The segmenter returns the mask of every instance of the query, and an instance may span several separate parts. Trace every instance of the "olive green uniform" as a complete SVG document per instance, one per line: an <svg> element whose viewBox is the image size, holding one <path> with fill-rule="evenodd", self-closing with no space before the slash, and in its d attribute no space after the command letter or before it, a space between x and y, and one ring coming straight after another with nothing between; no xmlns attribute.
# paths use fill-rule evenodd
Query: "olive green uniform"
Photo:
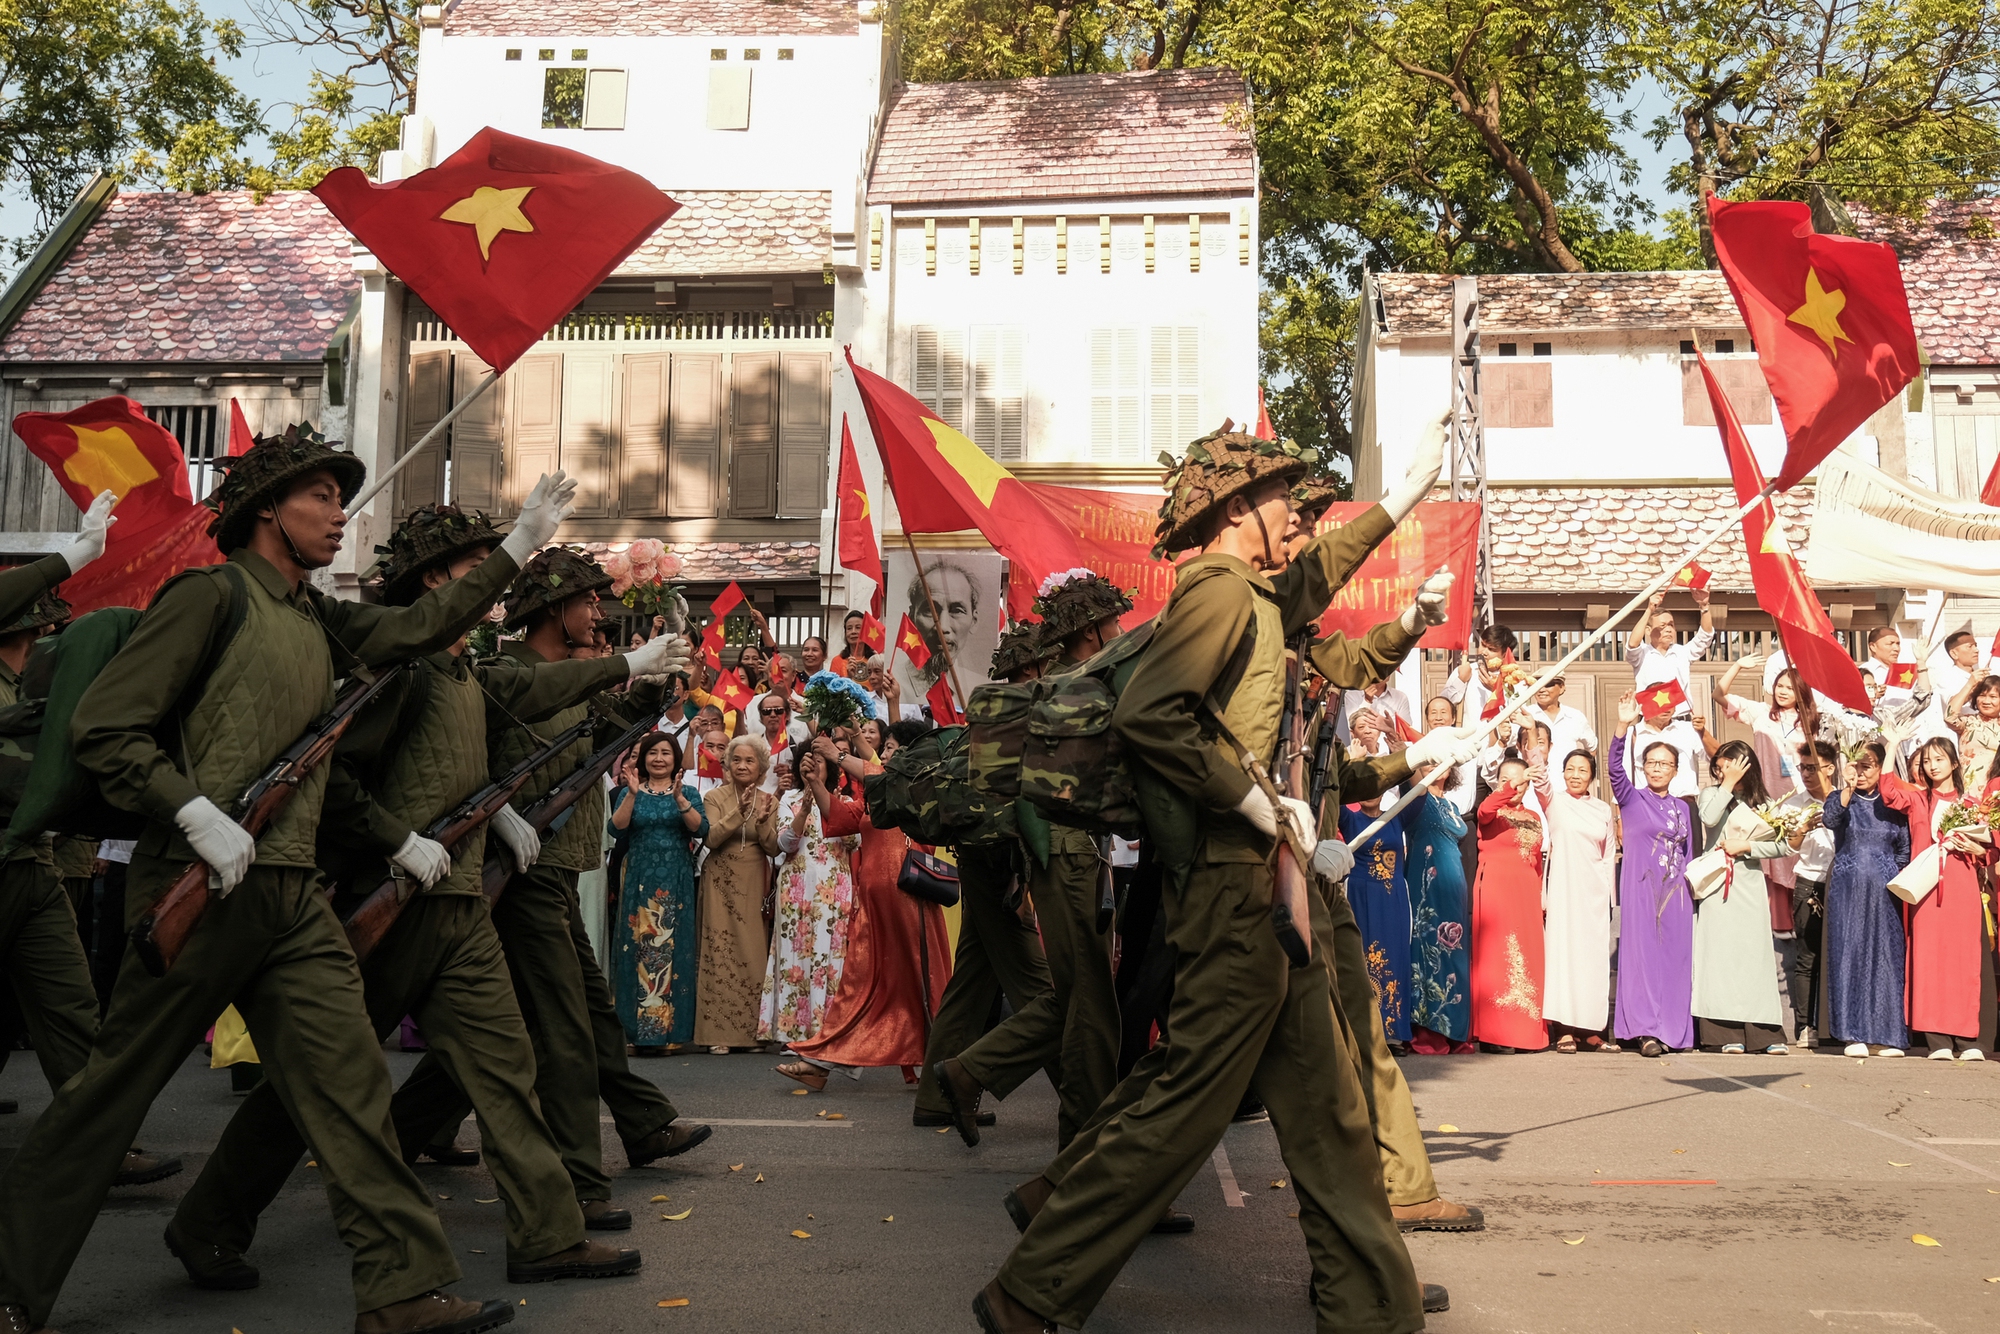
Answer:
<svg viewBox="0 0 2000 1334"><path fill-rule="evenodd" d="M1329 605L1333 593L1394 526L1378 506L1308 546L1292 567L1272 581L1226 554L1201 555L1179 567L1176 591L1148 650L1121 696L1113 723L1132 753L1196 812L1191 862L1168 861L1169 874L1181 882L1166 899L1167 937L1178 958L1168 1040L1148 1054L1106 1102L1111 1114L1071 1143L1067 1170L997 1277L1001 1286L1022 1305L1063 1324L1080 1328L1131 1253L1209 1156L1253 1082L1269 1111L1294 1183L1316 1280L1319 1328L1403 1334L1423 1328L1420 1289L1383 1192L1363 1092L1333 1004L1323 949L1311 968L1291 970L1270 924L1272 840L1233 812L1253 783L1197 712L1255 625L1253 647L1221 712L1230 732L1268 761L1276 745L1286 640ZM1354 672L1381 676L1410 650L1415 639L1392 622L1348 647ZM1324 902L1312 896L1316 937L1331 931Z"/></svg>
<svg viewBox="0 0 2000 1334"><path fill-rule="evenodd" d="M938 1062L966 1051L985 1034L998 1033L1003 1025L986 1032L996 999L1004 993L1016 1016L1054 997L1054 983L1035 915L1025 902L1017 909L1004 901L1016 874L1010 847L963 845L956 849L961 889L960 931L951 975L933 1023L916 1102L918 1112L948 1116L933 1067ZM1037 1034L1038 1045L1007 1057L989 1050L976 1077L983 1086L1002 1098L1039 1068L1047 1069L1052 1084L1060 1088L1061 1029L1049 1026Z"/></svg>
<svg viewBox="0 0 2000 1334"><path fill-rule="evenodd" d="M505 1207L509 1259L532 1263L583 1241L584 1221L533 1090L535 1059L481 890L486 834L483 824L452 848L452 870L434 886L417 892L360 968L370 1017L378 1037L386 1037L406 1015L415 1015L430 1048L477 1108L490 1167ZM361 861L360 869L341 878L353 891L336 897L336 909L346 914L390 872L385 857L487 784L487 729L516 717L532 723L626 676L622 657L529 665L499 658L475 667L462 656L439 651L375 703L343 739L337 762L353 770L371 796L362 819L319 831L323 864ZM270 1083L253 1090L227 1126L213 1155L177 1210L175 1224L181 1236L241 1254L250 1247L257 1222L308 1147Z"/></svg>
<svg viewBox="0 0 2000 1334"><path fill-rule="evenodd" d="M535 1090L579 1201L609 1200L610 1189L603 1163L598 1107L601 1087L619 1095L611 1102L620 1138L629 1146L671 1122L678 1113L657 1087L625 1070L625 1038L611 1003L610 987L583 940L576 886L579 873L599 866L606 815L602 790L595 786L574 804L565 826L545 839L537 865L511 877L492 914L535 1051ZM641 682L625 693L606 692L549 717L544 732L561 732L594 711L600 719L597 736L581 740L529 778L515 804L523 809L576 769L594 749L661 705L661 691ZM394 1114L398 1135L413 1151L463 1120L469 1102L438 1059L430 1054L395 1093ZM540 747L529 729L508 725L489 736L489 765L498 774ZM542 664L542 655L517 640L502 641L501 655L520 664Z"/></svg>
<svg viewBox="0 0 2000 1334"><path fill-rule="evenodd" d="M32 1325L44 1322L149 1106L226 1004L241 1011L276 1093L315 1150L342 1240L352 1251L357 1310L369 1311L453 1283L461 1274L428 1197L397 1151L389 1121L389 1075L366 1012L359 970L314 864L316 830L329 780L322 764L259 837L254 865L231 893L212 902L178 962L157 980L129 952L87 1064L62 1088L0 1180L0 1304L22 1304ZM231 600L223 566L189 572L167 587L80 701L71 730L77 757L113 804L149 817L130 866L127 916L135 923L195 858L173 816L201 795L225 809L333 700L335 659L382 665L451 644L497 598L517 569L505 552L406 609L337 601L304 584L294 591L274 567L246 549L228 557L242 575L244 619L197 690L181 726L181 756L168 755L153 735L205 661L211 635L226 624Z"/></svg>
<svg viewBox="0 0 2000 1334"><path fill-rule="evenodd" d="M98 1008L72 902L67 894L46 838L0 862L0 974L11 982L23 1023L51 1088L60 1088L84 1063L97 1028ZM71 572L60 554L0 573L0 624L11 623ZM19 675L0 662L0 706L14 704L19 698ZM6 1064L9 1035L0 1034L0 1068Z"/></svg>

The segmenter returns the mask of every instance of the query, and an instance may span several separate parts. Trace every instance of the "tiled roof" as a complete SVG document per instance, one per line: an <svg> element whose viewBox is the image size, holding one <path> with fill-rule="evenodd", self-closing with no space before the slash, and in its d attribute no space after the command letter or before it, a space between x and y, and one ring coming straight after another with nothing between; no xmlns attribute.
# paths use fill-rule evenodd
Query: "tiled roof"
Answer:
<svg viewBox="0 0 2000 1334"><path fill-rule="evenodd" d="M1919 342L1934 365L1992 365L2000 362L2000 199L1932 202L1921 222L1873 213L1859 205L1849 208L1862 238L1891 243L1901 259L1904 281Z"/></svg>
<svg viewBox="0 0 2000 1334"><path fill-rule="evenodd" d="M1247 122L1247 89L1241 76L1229 69L1197 69L900 86L892 94L868 191L872 202L935 203L1130 196L1248 194L1255 188L1255 160Z"/></svg>
<svg viewBox="0 0 2000 1334"><path fill-rule="evenodd" d="M0 342L0 359L15 361L204 361L274 362L318 360L361 283L350 267L351 241L343 226L309 193L270 194L260 205L248 191L221 191L203 195L129 190L114 197Z"/></svg>
<svg viewBox="0 0 2000 1334"><path fill-rule="evenodd" d="M831 196L828 192L789 191L668 190L683 207L619 266L620 274L732 274L819 270L831 256Z"/></svg>
<svg viewBox="0 0 2000 1334"><path fill-rule="evenodd" d="M818 580L820 548L818 542L748 542L704 541L668 543L666 552L679 560L679 568L670 578L691 583L761 582ZM585 548L600 558L615 546L622 551L628 543L584 543Z"/></svg>
<svg viewBox="0 0 2000 1334"><path fill-rule="evenodd" d="M849 35L858 31L858 7L854 0L638 0L461 0L448 10L444 32L450 36L646 36L669 35L768 36Z"/></svg>
<svg viewBox="0 0 2000 1334"><path fill-rule="evenodd" d="M1488 493L1495 589L1504 592L1634 592L1689 549L1715 521L1735 508L1732 491L1719 487L1659 487L1575 486L1522 488L1493 486ZM1714 574L1712 589L1747 593L1752 587L1739 526L1698 560ZM1811 487L1802 486L1777 497L1778 513L1798 554L1803 558L1811 516Z"/></svg>
<svg viewBox="0 0 2000 1334"><path fill-rule="evenodd" d="M1742 320L1720 272L1691 270L1629 273L1536 274L1479 275L1478 284L1481 299L1480 322L1483 330L1535 332L1619 328L1636 329L1743 328ZM1380 272L1373 276L1383 301L1387 337L1448 334L1452 308L1450 275Z"/></svg>

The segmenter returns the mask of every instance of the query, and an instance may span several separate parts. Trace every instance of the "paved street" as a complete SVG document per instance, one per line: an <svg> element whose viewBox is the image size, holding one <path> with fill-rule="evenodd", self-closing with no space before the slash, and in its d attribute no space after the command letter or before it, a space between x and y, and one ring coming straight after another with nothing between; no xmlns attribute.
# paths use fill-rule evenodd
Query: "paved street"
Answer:
<svg viewBox="0 0 2000 1334"><path fill-rule="evenodd" d="M1440 1334L1634 1332L1785 1334L1790 1331L1991 1330L1999 1310L2000 1217L2000 1066L1794 1056L1542 1057L1413 1058L1408 1067L1445 1191L1488 1210L1486 1234L1412 1238L1421 1275L1450 1286L1454 1308L1431 1323ZM1053 1095L1040 1079L1009 1099L979 1150L908 1124L911 1095L893 1070L834 1082L825 1095L794 1096L766 1057L691 1057L640 1063L690 1114L718 1125L713 1141L669 1166L617 1177L648 1266L637 1279L506 1288L500 1206L484 1170L423 1169L468 1274L461 1291L526 1298L514 1328L604 1331L972 1331L968 1300L1006 1253L1014 1232L998 1202L1006 1186L1033 1173L1052 1151ZM264 1286L242 1295L196 1292L159 1242L164 1221L235 1104L226 1077L192 1060L156 1105L142 1142L185 1157L190 1174L113 1195L54 1316L64 1334L336 1334L352 1327L345 1261L311 1167L297 1172L252 1251ZM1198 1173L1180 1200L1199 1220L1193 1237L1149 1239L1091 1322L1092 1332L1310 1331L1304 1253L1271 1128L1232 1127L1221 1160ZM22 1113L0 1119L0 1152L12 1153L49 1096L31 1056L18 1053L0 1076L0 1095L20 1098ZM415 1058L388 1054L399 1079ZM1226 1199L1224 1172L1241 1192L1239 1204Z"/></svg>

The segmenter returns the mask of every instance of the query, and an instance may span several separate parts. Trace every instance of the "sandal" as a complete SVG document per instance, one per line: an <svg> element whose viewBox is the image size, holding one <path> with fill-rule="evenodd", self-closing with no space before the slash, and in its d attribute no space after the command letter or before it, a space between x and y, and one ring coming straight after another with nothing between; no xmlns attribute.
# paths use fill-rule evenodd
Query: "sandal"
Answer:
<svg viewBox="0 0 2000 1334"><path fill-rule="evenodd" d="M1565 1034L1558 1038L1554 1046L1555 1051L1562 1054L1576 1054L1578 1050L1578 1045L1573 1035Z"/></svg>
<svg viewBox="0 0 2000 1334"><path fill-rule="evenodd" d="M1667 1050L1664 1044L1655 1038L1647 1037L1641 1044L1640 1051L1643 1056L1650 1058L1658 1058L1664 1056Z"/></svg>
<svg viewBox="0 0 2000 1334"><path fill-rule="evenodd" d="M823 1091L827 1081L827 1074L823 1070L807 1062L797 1061L778 1065L774 1068L778 1073L794 1080L815 1091Z"/></svg>

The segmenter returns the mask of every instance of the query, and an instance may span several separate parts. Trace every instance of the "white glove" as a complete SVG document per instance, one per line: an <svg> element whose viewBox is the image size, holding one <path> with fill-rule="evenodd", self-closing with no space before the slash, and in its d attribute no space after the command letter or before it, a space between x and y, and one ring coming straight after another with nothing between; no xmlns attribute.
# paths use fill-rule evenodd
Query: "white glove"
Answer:
<svg viewBox="0 0 2000 1334"><path fill-rule="evenodd" d="M1312 857L1312 866L1314 871L1329 881L1337 883L1345 880L1354 865L1354 857L1348 844L1338 839L1326 839L1319 842L1315 848Z"/></svg>
<svg viewBox="0 0 2000 1334"><path fill-rule="evenodd" d="M1401 614L1401 623L1406 633L1414 635L1420 633L1424 628L1444 623L1448 616L1447 602L1455 577L1448 569L1440 571L1421 585L1412 604Z"/></svg>
<svg viewBox="0 0 2000 1334"><path fill-rule="evenodd" d="M559 470L552 474L543 474L524 501L512 529L501 545L501 549L513 557L517 564L524 564L533 553L550 542L574 505L577 483Z"/></svg>
<svg viewBox="0 0 2000 1334"><path fill-rule="evenodd" d="M1452 414L1448 408L1442 415L1428 423L1414 451L1410 467L1403 481L1384 495L1381 503L1394 522L1400 523L1430 491L1441 475L1447 438Z"/></svg>
<svg viewBox="0 0 2000 1334"><path fill-rule="evenodd" d="M97 495L84 513L76 540L59 551L67 562L71 575L78 573L83 567L101 556L105 550L109 525L116 521L111 511L116 502L116 495L108 489Z"/></svg>
<svg viewBox="0 0 2000 1334"><path fill-rule="evenodd" d="M426 888L431 887L448 875L451 869L451 857L442 844L412 831L398 850L391 855L391 861Z"/></svg>
<svg viewBox="0 0 2000 1334"><path fill-rule="evenodd" d="M539 859L541 848L540 837L526 820L510 806L505 806L488 822L492 833L499 838L513 856L516 870L524 870L535 865Z"/></svg>
<svg viewBox="0 0 2000 1334"><path fill-rule="evenodd" d="M1440 727L1434 729L1410 744L1404 753L1407 761L1414 769L1438 764L1453 767L1467 763L1478 755L1481 749L1480 738L1485 730L1480 724L1471 724L1461 727Z"/></svg>
<svg viewBox="0 0 2000 1334"><path fill-rule="evenodd" d="M1253 786L1236 808L1237 813L1241 814L1266 835L1275 838L1280 837L1279 810L1293 822L1302 843L1310 845L1316 840L1316 829L1310 806L1302 800L1286 797L1279 797L1280 806L1274 807L1261 787Z"/></svg>
<svg viewBox="0 0 2000 1334"><path fill-rule="evenodd" d="M692 662L692 649L687 639L682 636L662 633L638 647L628 651L625 656L630 676L635 679L646 676L665 675L688 671Z"/></svg>
<svg viewBox="0 0 2000 1334"><path fill-rule="evenodd" d="M175 813L175 822L187 838L197 856L210 867L220 881L222 895L226 896L243 878L255 858L255 839L237 823L229 818L206 797L197 797Z"/></svg>

